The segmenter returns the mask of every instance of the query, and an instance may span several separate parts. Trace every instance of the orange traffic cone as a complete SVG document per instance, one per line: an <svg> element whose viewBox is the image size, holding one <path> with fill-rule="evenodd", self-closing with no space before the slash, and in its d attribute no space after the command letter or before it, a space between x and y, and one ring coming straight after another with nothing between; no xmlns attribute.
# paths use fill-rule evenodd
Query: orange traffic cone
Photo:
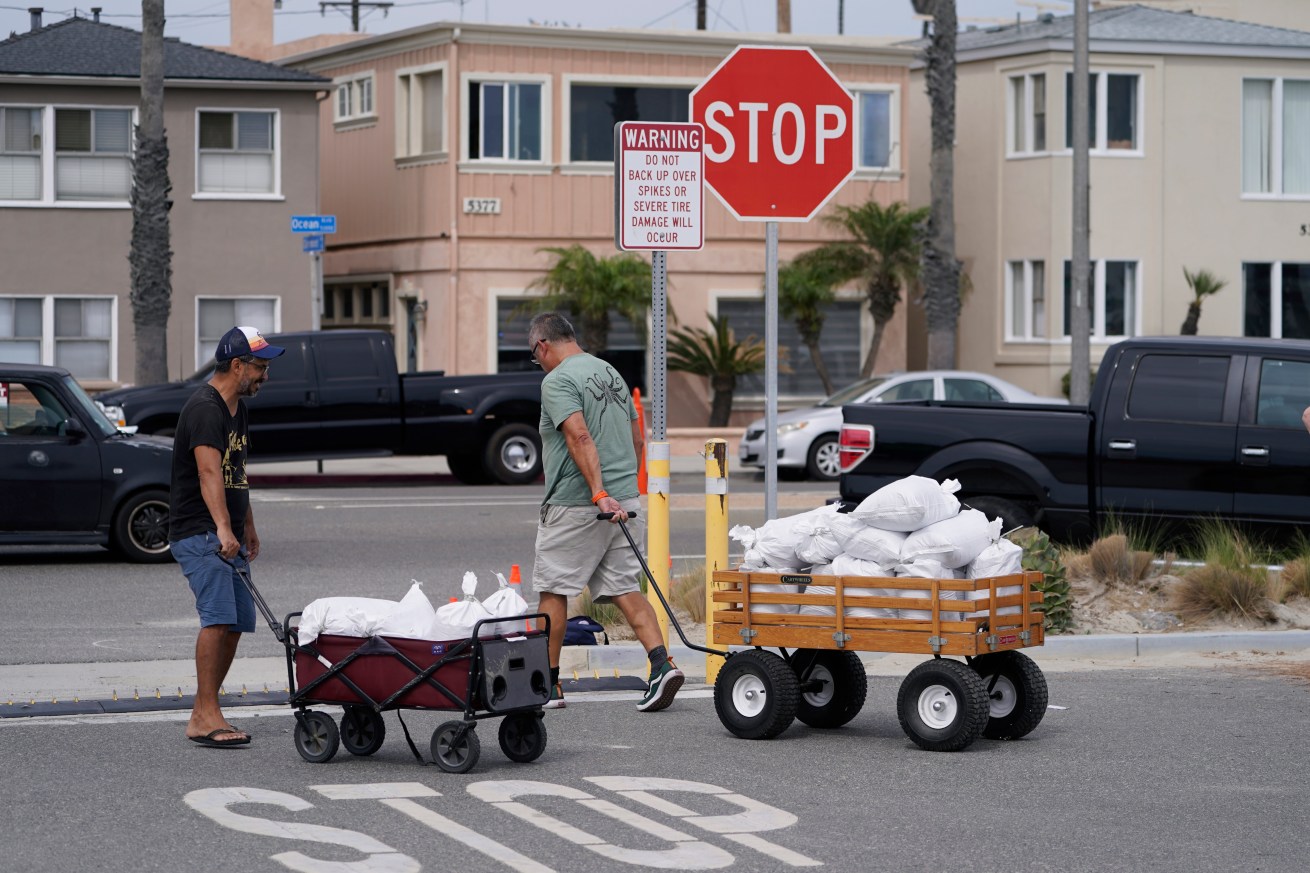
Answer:
<svg viewBox="0 0 1310 873"><path fill-rule="evenodd" d="M521 598L521 576L520 565L516 564L512 564L508 581L511 586L518 586L518 592ZM527 620L525 623L527 632L535 629L531 620Z"/></svg>
<svg viewBox="0 0 1310 873"><path fill-rule="evenodd" d="M639 460L638 478L639 494L643 495L647 494L647 473L645 452L643 451ZM639 388L633 388L633 401L637 413L640 430L642 434L646 432L643 407L641 401L641 394Z"/></svg>

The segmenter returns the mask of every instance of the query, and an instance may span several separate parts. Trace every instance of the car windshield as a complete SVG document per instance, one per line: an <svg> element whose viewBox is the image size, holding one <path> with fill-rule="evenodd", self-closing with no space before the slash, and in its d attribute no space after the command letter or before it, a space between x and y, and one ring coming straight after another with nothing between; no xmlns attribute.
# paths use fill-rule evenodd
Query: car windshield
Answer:
<svg viewBox="0 0 1310 873"><path fill-rule="evenodd" d="M853 384L835 393L820 403L819 406L832 407L839 406L855 400L860 396L886 381L886 377L874 377Z"/></svg>
<svg viewBox="0 0 1310 873"><path fill-rule="evenodd" d="M88 426L99 432L101 436L108 436L117 432L117 428L112 424L98 406L85 392L72 376L68 374L63 380L67 388L85 414L82 419L87 422Z"/></svg>

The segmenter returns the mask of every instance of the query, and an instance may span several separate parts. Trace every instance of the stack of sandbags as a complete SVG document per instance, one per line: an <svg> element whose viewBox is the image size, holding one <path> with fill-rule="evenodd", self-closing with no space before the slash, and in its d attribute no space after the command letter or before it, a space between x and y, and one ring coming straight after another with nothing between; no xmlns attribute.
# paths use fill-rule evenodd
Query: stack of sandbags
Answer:
<svg viewBox="0 0 1310 873"><path fill-rule="evenodd" d="M411 579L411 588L399 602L381 599L353 597L330 597L317 599L306 606L302 612L297 630L297 637L300 645L309 645L322 634L358 637L385 636L424 639L434 615L434 611L419 582Z"/></svg>

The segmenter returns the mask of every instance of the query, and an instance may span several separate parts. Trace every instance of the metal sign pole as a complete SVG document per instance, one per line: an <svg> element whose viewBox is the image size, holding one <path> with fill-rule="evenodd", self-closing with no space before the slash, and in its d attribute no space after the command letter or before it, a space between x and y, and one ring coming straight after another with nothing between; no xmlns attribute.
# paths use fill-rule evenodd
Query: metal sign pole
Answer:
<svg viewBox="0 0 1310 873"><path fill-rule="evenodd" d="M312 305L311 324L312 329L316 331L321 330L321 316L323 308L323 284L321 254L315 251L311 256Z"/></svg>
<svg viewBox="0 0 1310 873"><path fill-rule="evenodd" d="M652 441L661 442L666 439L666 394L667 352L666 348L667 328L667 292L666 251L656 249L652 256L652 333L650 346L652 354L652 383L649 387L651 402Z"/></svg>
<svg viewBox="0 0 1310 873"><path fill-rule="evenodd" d="M765 521L777 518L777 407L778 385L778 328L779 314L777 281L778 265L778 222L769 220L766 224L765 336Z"/></svg>

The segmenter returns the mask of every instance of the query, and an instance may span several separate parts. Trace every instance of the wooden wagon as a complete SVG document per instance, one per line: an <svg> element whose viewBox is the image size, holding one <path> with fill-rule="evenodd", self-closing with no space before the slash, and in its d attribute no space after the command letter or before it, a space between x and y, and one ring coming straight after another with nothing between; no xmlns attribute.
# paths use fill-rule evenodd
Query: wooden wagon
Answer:
<svg viewBox="0 0 1310 873"><path fill-rule="evenodd" d="M922 654L932 657L912 670L900 686L897 703L900 724L912 741L924 749L946 751L965 749L979 736L1013 740L1032 732L1046 712L1048 687L1038 666L1018 649L1041 645L1044 641L1040 571L968 580L715 571L712 576L716 608L708 625L710 645L751 647L728 657L715 682L715 705L722 723L736 736L765 740L781 733L796 719L816 728L837 728L853 719L864 704L868 683L858 652Z"/></svg>

